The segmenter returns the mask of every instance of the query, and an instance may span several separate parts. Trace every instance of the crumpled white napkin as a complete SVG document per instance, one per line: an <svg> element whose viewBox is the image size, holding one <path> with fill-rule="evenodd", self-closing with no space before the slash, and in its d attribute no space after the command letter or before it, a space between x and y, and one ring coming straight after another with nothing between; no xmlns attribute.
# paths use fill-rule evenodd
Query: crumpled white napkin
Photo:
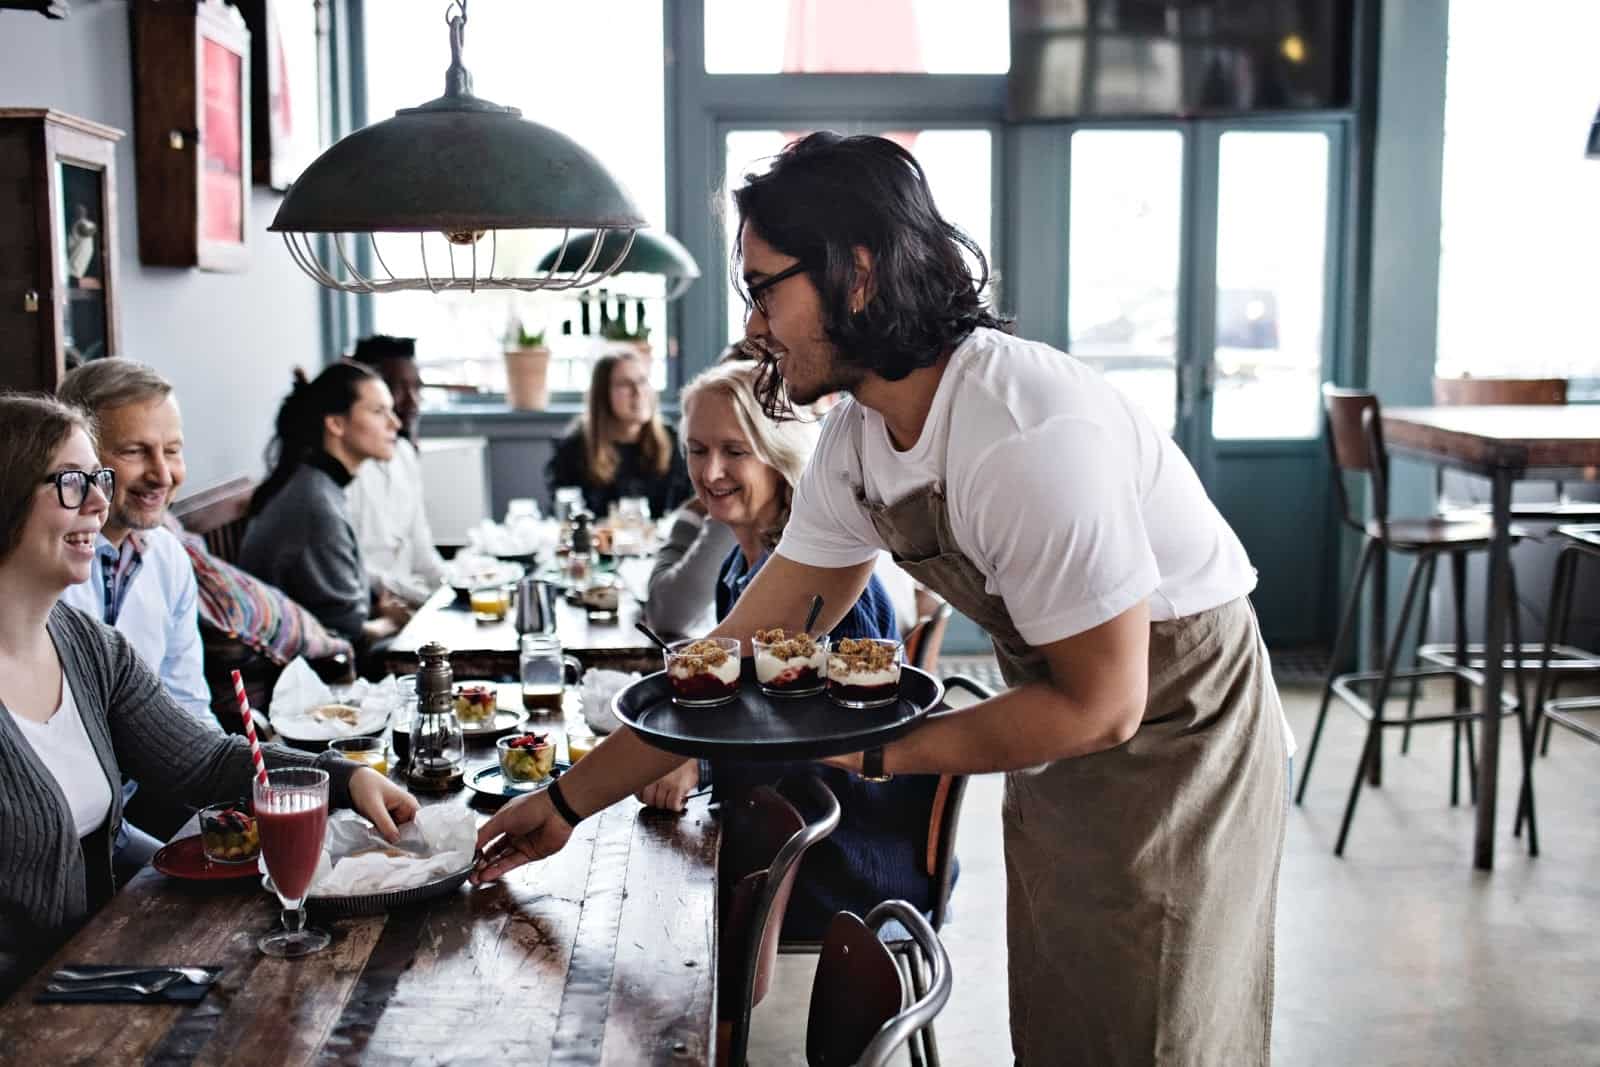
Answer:
<svg viewBox="0 0 1600 1067"><path fill-rule="evenodd" d="M361 679L337 695L322 681L302 658L297 657L283 671L273 689L269 716L274 732L295 740L318 741L380 732L402 702L400 688L392 675L375 684ZM337 720L324 720L311 717L312 709L328 703L342 703L356 707L359 713L355 727Z"/></svg>
<svg viewBox="0 0 1600 1067"><path fill-rule="evenodd" d="M472 862L476 844L476 821L472 810L458 805L436 805L422 808L411 822L402 825L399 844L388 844L368 822L352 812L340 811L330 815L323 852L309 893L314 896L352 896L414 888L467 868Z"/></svg>
<svg viewBox="0 0 1600 1067"><path fill-rule="evenodd" d="M612 708L613 699L618 692L641 677L638 672L624 672L596 668L584 672L580 687L582 713L586 722L593 731L600 734L610 733L621 725Z"/></svg>

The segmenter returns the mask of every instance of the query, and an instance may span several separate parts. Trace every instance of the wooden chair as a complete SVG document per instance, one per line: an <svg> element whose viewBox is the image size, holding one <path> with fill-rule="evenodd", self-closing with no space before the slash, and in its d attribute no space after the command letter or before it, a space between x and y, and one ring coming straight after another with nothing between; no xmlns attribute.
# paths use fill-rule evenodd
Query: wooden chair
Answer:
<svg viewBox="0 0 1600 1067"><path fill-rule="evenodd" d="M187 530L202 537L213 556L236 565L247 522L249 501L258 483L247 477L238 477L187 497L172 504L170 511Z"/></svg>
<svg viewBox="0 0 1600 1067"><path fill-rule="evenodd" d="M917 910L904 901L891 900L874 907L864 923L850 912L840 912L831 923L824 940L812 989L806 1036L806 1060L811 1067L882 1067L914 1034L930 1031L934 1019L947 1002L953 986L948 955L934 930ZM891 919L905 928L929 975L925 990L908 992L889 946L879 939L879 931Z"/></svg>
<svg viewBox="0 0 1600 1067"><path fill-rule="evenodd" d="M1327 444L1343 523L1363 535L1364 542L1331 657L1320 706L1295 800L1302 804L1330 704L1335 695L1368 722L1367 738L1356 768L1334 853L1342 856L1364 778L1380 764L1382 730L1448 722L1455 731L1451 789L1451 804L1457 803L1462 735L1468 744L1468 784L1475 799L1475 777L1470 724L1481 716L1471 708L1470 684L1481 682L1481 675L1461 665L1399 668L1399 658L1413 610L1420 598L1425 627L1427 596L1439 557L1449 557L1455 596L1456 665L1464 662L1466 641L1466 568L1468 553L1488 549L1492 533L1488 518L1435 515L1417 519L1391 517L1388 512L1389 459L1383 440L1379 402L1374 394L1323 385ZM1388 719L1383 712L1394 681L1446 677L1455 681L1454 709L1448 714L1418 716L1411 701L1404 718ZM1373 592L1373 645L1384 649L1374 671L1337 673L1353 635L1369 575ZM1392 638L1383 632L1383 606L1387 553L1415 557ZM1364 522L1355 512L1343 479L1348 472L1362 475L1370 482L1373 518ZM1523 704L1508 694L1503 700L1503 713L1523 715ZM1520 628L1512 615L1513 644L1520 642ZM1371 689L1370 700L1358 690ZM1528 743L1523 720L1523 744Z"/></svg>
<svg viewBox="0 0 1600 1067"><path fill-rule="evenodd" d="M943 640L953 613L952 607L946 602L936 601L929 611L921 615L918 622L906 635L903 642L905 661L910 664L931 674L936 672Z"/></svg>
<svg viewBox="0 0 1600 1067"><path fill-rule="evenodd" d="M780 932L794 880L805 851L836 829L840 815L839 802L819 779L808 775L784 779L777 787L759 786L723 811L724 831L718 863L722 897L718 955L719 1061L742 1066L747 1054L751 1011L766 995L775 965ZM817 815L808 822L791 796Z"/></svg>
<svg viewBox="0 0 1600 1067"><path fill-rule="evenodd" d="M1562 699L1556 695L1556 677L1552 671L1553 652L1567 641L1579 564L1585 561L1600 561L1600 525L1558 527L1557 532L1566 542L1558 557L1549 600L1549 617L1543 651L1542 664L1536 684L1529 743L1524 746L1523 778L1516 823L1518 834L1526 819L1529 829L1528 843L1530 855L1539 855L1537 831L1532 815L1534 808L1533 758L1531 741L1543 719L1546 745L1551 726L1558 725L1590 741L1600 745L1600 732L1593 721L1588 721L1572 713L1600 710L1600 697L1588 696ZM1585 653L1590 669L1600 669L1600 653Z"/></svg>

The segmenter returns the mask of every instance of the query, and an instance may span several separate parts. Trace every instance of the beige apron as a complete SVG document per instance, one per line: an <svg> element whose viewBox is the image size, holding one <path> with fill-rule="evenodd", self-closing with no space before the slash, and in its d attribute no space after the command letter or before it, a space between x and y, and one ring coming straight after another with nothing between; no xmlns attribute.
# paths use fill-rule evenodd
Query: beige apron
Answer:
<svg viewBox="0 0 1600 1067"><path fill-rule="evenodd" d="M1286 817L1286 744L1268 663L1249 602L1244 597L1207 612L1150 625L1148 703L1135 737L1116 748L1007 775L1003 811L1006 865L1011 1029L1015 1060L1024 1065L1222 1064L1231 1067L1269 1063L1276 891ZM1001 598L986 592L984 575L961 553L952 535L942 487L935 483L885 507L855 493L898 564L989 632L1007 684L1015 686L1048 677L1044 658L1020 637Z"/></svg>

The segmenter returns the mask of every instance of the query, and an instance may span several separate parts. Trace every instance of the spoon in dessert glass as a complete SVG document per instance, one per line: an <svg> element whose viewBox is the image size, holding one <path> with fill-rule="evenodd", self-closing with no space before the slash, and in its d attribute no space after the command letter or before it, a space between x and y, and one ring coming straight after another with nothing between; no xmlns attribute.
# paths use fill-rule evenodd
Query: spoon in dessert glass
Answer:
<svg viewBox="0 0 1600 1067"><path fill-rule="evenodd" d="M814 594L802 631L803 634L810 635L813 627L820 614L824 601L822 595Z"/></svg>
<svg viewBox="0 0 1600 1067"><path fill-rule="evenodd" d="M664 652L670 653L671 649L668 643L656 633L643 621L638 621L636 624L636 629L647 637Z"/></svg>

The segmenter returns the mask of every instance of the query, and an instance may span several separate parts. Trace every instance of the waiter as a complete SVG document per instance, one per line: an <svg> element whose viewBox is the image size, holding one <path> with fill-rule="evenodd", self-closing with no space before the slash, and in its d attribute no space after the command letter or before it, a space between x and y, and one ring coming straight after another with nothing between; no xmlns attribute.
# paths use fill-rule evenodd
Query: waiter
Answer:
<svg viewBox="0 0 1600 1067"><path fill-rule="evenodd" d="M1275 895L1285 822L1288 737L1248 596L1256 577L1243 549L1174 442L1096 372L1048 346L1011 337L981 301L988 274L976 246L939 215L916 160L888 139L817 133L796 142L736 192L741 266L750 308L746 340L771 362L769 406L849 393L829 416L778 549L717 633L746 639L756 629L799 614L814 592L825 597L824 631L864 588L879 548L988 631L1010 689L995 698L937 716L887 747L833 761L865 775L1007 772L1003 807L1013 1050L1019 1064L1264 1064L1270 1059ZM620 730L553 787L509 804L482 829L483 879L560 849L576 823L670 769L678 759Z"/></svg>

